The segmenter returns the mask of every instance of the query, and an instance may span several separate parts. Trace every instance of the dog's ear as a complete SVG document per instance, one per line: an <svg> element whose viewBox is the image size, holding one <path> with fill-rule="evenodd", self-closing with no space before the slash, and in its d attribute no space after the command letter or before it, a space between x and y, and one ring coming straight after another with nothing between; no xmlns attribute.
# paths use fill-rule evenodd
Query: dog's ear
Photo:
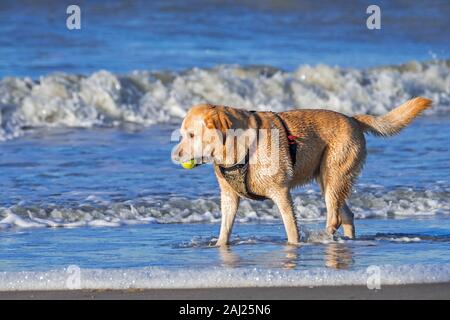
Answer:
<svg viewBox="0 0 450 320"><path fill-rule="evenodd" d="M205 122L205 126L209 129L215 129L219 130L224 134L225 134L227 130L231 129L232 125L232 122L229 116L226 111L221 108L216 107L212 107L209 113L205 116L204 120Z"/></svg>

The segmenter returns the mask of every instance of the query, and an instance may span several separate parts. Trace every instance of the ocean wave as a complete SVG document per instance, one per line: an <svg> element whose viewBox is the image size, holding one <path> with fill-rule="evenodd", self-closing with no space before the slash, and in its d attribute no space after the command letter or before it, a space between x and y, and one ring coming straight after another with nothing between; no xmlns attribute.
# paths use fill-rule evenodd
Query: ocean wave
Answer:
<svg viewBox="0 0 450 320"><path fill-rule="evenodd" d="M106 71L99 71L88 76L60 73L43 76L39 79L8 77L0 80L0 141L21 136L28 127L89 127L101 125L116 126L126 122L148 125L178 121L183 117L190 106L200 103L211 103L228 105L247 109L281 111L294 108L326 108L351 115L359 113L382 114L414 96L424 96L433 100L435 105L427 114L448 113L450 102L450 60L411 62L403 65L373 68L364 70L323 65L312 66L304 65L291 73L270 67L219 66L211 69L196 68L183 72L160 72L138 71L125 75L119 75Z"/></svg>
<svg viewBox="0 0 450 320"><path fill-rule="evenodd" d="M15 228L66 227L72 228L89 226L94 227L113 227L125 225L157 223L218 223L221 217L220 210L220 199L216 197L211 197L199 199L191 199L179 197L172 197L167 199L155 199L147 198L121 202L96 201L84 202L76 205L30 204L21 203L7 207L0 208L0 230ZM446 215L450 214L449 189L420 191L409 189L399 189L391 191L381 190L354 194L350 200L350 205L357 219L366 219L380 217L404 217ZM276 206L270 200L259 202L242 200L236 220L241 223L261 223L280 222L280 215ZM305 194L295 195L293 199L295 212L299 220L324 220L326 215L325 205L320 193L311 191Z"/></svg>
<svg viewBox="0 0 450 320"><path fill-rule="evenodd" d="M0 290L4 291L27 290L56 290L79 289L138 289L179 288L219 288L242 287L281 287L300 286L311 287L349 285L366 285L376 271L379 275L380 285L395 285L429 283L444 283L450 281L450 264L431 265L412 264L399 266L389 265L376 266L377 269L362 268L354 270L341 270L322 268L314 268L306 270L290 270L251 268L227 268L189 269L177 270L154 267L149 267L137 269L80 269L75 266L57 270L36 272L0 272Z"/></svg>
<svg viewBox="0 0 450 320"><path fill-rule="evenodd" d="M377 233L373 235L369 234L358 236L357 239L350 239L344 236L338 234L330 235L324 230L311 229L309 226L300 225L300 241L303 246L309 245L348 244L354 246L375 246L381 243L416 243L420 242L437 243L450 242L450 235L434 235L420 234L398 233ZM285 244L285 239L283 235L277 236L260 236L242 237L237 235L230 239L229 244L232 246L260 244ZM208 237L196 236L191 239L174 246L176 248L208 248L214 246L218 239L215 237Z"/></svg>

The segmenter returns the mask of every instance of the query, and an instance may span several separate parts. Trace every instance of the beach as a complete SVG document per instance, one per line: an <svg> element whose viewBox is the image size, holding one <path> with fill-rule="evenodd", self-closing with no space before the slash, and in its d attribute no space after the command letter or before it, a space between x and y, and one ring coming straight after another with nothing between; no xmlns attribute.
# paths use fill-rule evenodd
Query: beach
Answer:
<svg viewBox="0 0 450 320"><path fill-rule="evenodd" d="M299 287L253 288L224 288L206 289L169 289L135 290L111 290L35 291L0 292L0 299L48 300L46 299L69 300L183 300L325 300L431 300L450 300L450 283L436 284L407 285L393 286L385 286L378 290L370 290L363 286L340 286L311 288Z"/></svg>

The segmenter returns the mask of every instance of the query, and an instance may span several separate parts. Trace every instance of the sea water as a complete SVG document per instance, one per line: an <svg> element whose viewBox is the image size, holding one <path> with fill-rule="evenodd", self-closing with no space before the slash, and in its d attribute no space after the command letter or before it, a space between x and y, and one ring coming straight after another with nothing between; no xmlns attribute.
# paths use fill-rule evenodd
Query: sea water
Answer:
<svg viewBox="0 0 450 320"><path fill-rule="evenodd" d="M326 214L323 200L317 187L312 184L294 191L294 204L303 239L299 246L286 246L284 229L277 209L271 201L257 202L246 200L242 201L229 249L211 247L217 239L220 218L219 191L211 166L207 165L188 171L170 162L170 129L166 126L119 128L75 129L37 130L21 138L4 142L0 145L2 180L0 216L0 289L40 289L65 288L69 265L81 267L85 288L169 287L263 285L305 285L364 284L367 268L376 265L384 272L383 283L437 282L450 280L449 163L449 152L445 145L449 130L441 130L450 120L431 116L418 121L399 136L386 140L368 137L369 153L366 167L350 199L350 204L356 215L357 241L347 240L341 236L330 238L323 232Z"/></svg>
<svg viewBox="0 0 450 320"><path fill-rule="evenodd" d="M137 2L115 1L111 5L80 3L85 21L79 34L59 27L59 12L66 13L57 0L46 7L18 2L2 5L2 17L0 79L0 290L70 288L71 275L80 275L80 288L148 288L366 284L375 274L382 284L394 284L450 281L450 154L448 143L450 136L450 81L449 42L438 30L448 30L448 8L440 2L422 3L406 14L401 2L382 2L384 23L378 35L365 29L365 2L336 6L331 3L303 5L296 1L260 1L231 5L216 1L183 3L168 1ZM218 186L210 164L186 171L171 162L172 134L191 105L206 101L249 109L281 111L296 108L325 108L351 115L359 113L382 114L418 94L433 99L433 107L396 137L385 139L367 136L368 160L348 202L356 216L357 239L353 241L338 235L332 239L323 232L326 212L320 191L313 183L293 192L294 207L301 231L301 244L288 247L278 209L270 202L241 201L229 249L213 248L219 231L220 205ZM413 28L419 16L427 27ZM32 10L34 19L25 19Z"/></svg>

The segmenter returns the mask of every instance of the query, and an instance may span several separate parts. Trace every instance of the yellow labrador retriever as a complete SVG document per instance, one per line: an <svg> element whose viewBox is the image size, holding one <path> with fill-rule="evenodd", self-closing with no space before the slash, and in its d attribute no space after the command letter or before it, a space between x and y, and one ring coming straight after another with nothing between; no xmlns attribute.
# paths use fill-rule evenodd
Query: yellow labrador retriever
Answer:
<svg viewBox="0 0 450 320"><path fill-rule="evenodd" d="M198 164L205 163L213 163L221 191L221 207L222 217L220 234L216 245L221 246L228 243L239 202L242 197L253 199L271 199L278 207L285 227L289 243L298 243L299 235L290 194L292 188L316 180L319 184L325 200L327 210L326 229L329 234L334 234L342 224L345 237L355 238L354 217L346 202L356 178L360 172L366 156L365 132L381 136L389 136L397 134L425 109L431 106L431 100L419 97L408 101L383 116L359 115L350 117L340 113L326 110L312 109L293 110L279 113L269 112L255 112L223 106L207 105L198 105L190 109L182 124L180 132L182 139L173 152L172 157L175 162L194 161Z"/></svg>

